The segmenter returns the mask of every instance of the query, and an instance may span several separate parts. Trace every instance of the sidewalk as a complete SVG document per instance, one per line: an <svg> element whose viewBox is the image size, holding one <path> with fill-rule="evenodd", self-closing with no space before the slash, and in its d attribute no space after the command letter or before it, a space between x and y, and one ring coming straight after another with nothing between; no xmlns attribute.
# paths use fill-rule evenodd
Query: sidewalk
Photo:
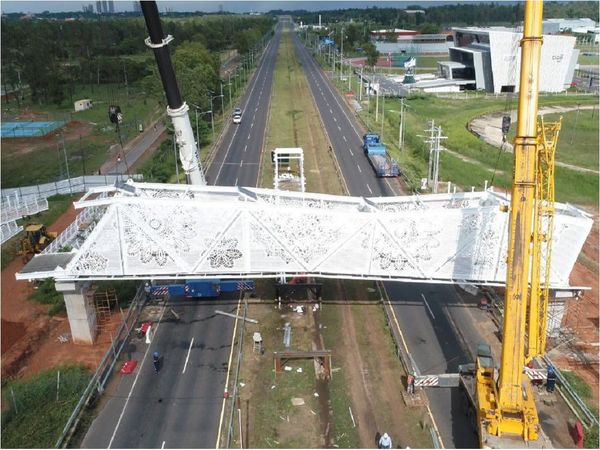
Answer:
<svg viewBox="0 0 600 450"><path fill-rule="evenodd" d="M115 153L101 166L100 170L101 174L124 174L128 172L139 158L141 158L146 151L157 141L162 142L166 129L161 117L151 124L141 133L125 145L122 152L118 145L111 147L116 149ZM117 161L120 154L121 160Z"/></svg>

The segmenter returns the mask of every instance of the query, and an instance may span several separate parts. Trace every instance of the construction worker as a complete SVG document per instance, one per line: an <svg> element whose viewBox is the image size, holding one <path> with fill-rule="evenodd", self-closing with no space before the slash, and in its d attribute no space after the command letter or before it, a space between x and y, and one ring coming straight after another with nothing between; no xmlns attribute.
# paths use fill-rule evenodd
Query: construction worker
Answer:
<svg viewBox="0 0 600 450"><path fill-rule="evenodd" d="M379 440L378 447L380 449L391 449L392 447L392 441L388 434L384 433Z"/></svg>
<svg viewBox="0 0 600 450"><path fill-rule="evenodd" d="M552 365L549 365L547 371L547 375L546 388L547 392L551 393L554 392L556 384L557 375L555 369Z"/></svg>
<svg viewBox="0 0 600 450"><path fill-rule="evenodd" d="M158 374L159 370L160 356L159 352L155 351L153 354L153 365L156 373Z"/></svg>
<svg viewBox="0 0 600 450"><path fill-rule="evenodd" d="M413 394L414 392L414 385L415 379L413 375L411 374L409 374L407 378L407 391L409 394Z"/></svg>

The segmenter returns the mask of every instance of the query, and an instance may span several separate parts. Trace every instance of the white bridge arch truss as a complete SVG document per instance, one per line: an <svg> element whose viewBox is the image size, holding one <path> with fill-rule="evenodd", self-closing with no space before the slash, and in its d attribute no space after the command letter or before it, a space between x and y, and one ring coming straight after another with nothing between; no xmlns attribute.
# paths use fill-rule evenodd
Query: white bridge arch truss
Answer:
<svg viewBox="0 0 600 450"><path fill-rule="evenodd" d="M302 274L324 277L453 283L458 282L495 285L504 284L506 273L507 231L509 214L499 208L509 202L506 196L492 191L418 196L364 198L246 188L136 183L131 181L123 185L91 189L75 206L103 210L93 230L78 248L67 253L47 253L36 256L17 276L20 280L52 276L58 280L112 279L166 279L262 277ZM556 204L551 280L552 287L564 288L569 286L569 275L592 225L591 216L570 205Z"/></svg>

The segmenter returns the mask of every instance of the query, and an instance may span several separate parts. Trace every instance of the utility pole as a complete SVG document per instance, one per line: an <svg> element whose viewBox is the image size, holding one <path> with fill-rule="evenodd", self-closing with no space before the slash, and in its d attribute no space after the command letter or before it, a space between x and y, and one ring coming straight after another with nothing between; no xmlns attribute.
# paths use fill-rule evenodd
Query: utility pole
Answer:
<svg viewBox="0 0 600 450"><path fill-rule="evenodd" d="M400 151L404 150L403 149L404 133L404 122L405 118L404 113L404 98L401 98L400 114L399 133L399 142L398 146Z"/></svg>
<svg viewBox="0 0 600 450"><path fill-rule="evenodd" d="M223 83L224 82L220 81L220 94L222 106L222 116L224 122L224 102L223 87Z"/></svg>
<svg viewBox="0 0 600 450"><path fill-rule="evenodd" d="M362 101L363 82L363 73L364 65L362 65L361 68L359 84L360 87L359 92L359 102Z"/></svg>
<svg viewBox="0 0 600 450"><path fill-rule="evenodd" d="M375 120L377 123L378 119L378 106L379 88L379 83L378 86L376 93L376 109Z"/></svg>
<svg viewBox="0 0 600 450"><path fill-rule="evenodd" d="M230 111L232 108L232 103L231 86L231 75L229 71L228 74L228 89L229 95Z"/></svg>
<svg viewBox="0 0 600 450"><path fill-rule="evenodd" d="M428 183L432 182L432 189L433 193L438 193L439 164L439 156L441 149L440 143L442 139L447 139L447 137L441 135L442 129L440 126L436 127L433 119L431 122L431 129L425 130L431 134L427 141L430 145L428 179Z"/></svg>
<svg viewBox="0 0 600 450"><path fill-rule="evenodd" d="M343 74L343 51L344 33L344 29L342 26L341 31L341 40L340 59L340 81L341 81Z"/></svg>
<svg viewBox="0 0 600 450"><path fill-rule="evenodd" d="M383 140L384 124L385 120L384 121L385 111L385 96L382 96L382 116L381 131L380 135L382 140Z"/></svg>

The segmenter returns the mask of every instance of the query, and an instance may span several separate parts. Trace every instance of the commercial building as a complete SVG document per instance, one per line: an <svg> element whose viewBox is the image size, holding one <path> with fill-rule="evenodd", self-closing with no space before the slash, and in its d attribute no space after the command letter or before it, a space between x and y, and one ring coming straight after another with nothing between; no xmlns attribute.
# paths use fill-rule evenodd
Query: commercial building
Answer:
<svg viewBox="0 0 600 450"><path fill-rule="evenodd" d="M453 28L454 44L449 50L450 61L438 62L439 73L445 78L451 80L458 80L470 87L495 93L506 92L515 92L519 90L519 80L521 53L520 44L522 34L510 29L501 27L483 28L469 28ZM540 92L562 92L571 85L579 51L575 49L576 37L556 35L544 35L541 59Z"/></svg>
<svg viewBox="0 0 600 450"><path fill-rule="evenodd" d="M449 48L453 46L453 39L452 34L399 34L397 38L396 42L385 42L377 40L373 40L373 33L372 39L377 49L382 55L395 54L432 54L447 53ZM401 30L406 32L411 30Z"/></svg>

